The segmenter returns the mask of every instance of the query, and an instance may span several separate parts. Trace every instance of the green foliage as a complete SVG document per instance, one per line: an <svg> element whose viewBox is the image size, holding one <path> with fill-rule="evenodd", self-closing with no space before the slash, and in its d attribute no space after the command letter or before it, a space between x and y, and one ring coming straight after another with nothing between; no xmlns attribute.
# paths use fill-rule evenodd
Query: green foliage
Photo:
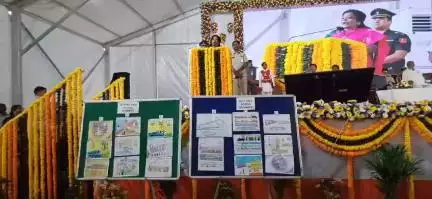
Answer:
<svg viewBox="0 0 432 199"><path fill-rule="evenodd" d="M377 181L379 190L386 196L386 199L394 199L397 195L396 191L399 185L408 179L409 176L417 174L421 172L421 164L423 160L409 157L405 148L403 145L385 145L373 153L374 158L370 160L366 160L367 165L372 177Z"/></svg>

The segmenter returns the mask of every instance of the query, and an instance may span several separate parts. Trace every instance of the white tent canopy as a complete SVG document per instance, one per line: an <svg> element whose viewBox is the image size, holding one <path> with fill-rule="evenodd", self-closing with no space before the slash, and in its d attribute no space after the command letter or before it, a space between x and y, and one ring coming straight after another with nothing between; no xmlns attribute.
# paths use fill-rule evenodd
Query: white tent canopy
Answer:
<svg viewBox="0 0 432 199"><path fill-rule="evenodd" d="M111 78L112 73L123 71L131 73L131 96L135 98L174 97L180 97L184 100L188 100L188 52L189 48L198 44L200 40L200 0L49 0L0 0L0 60L2 60L0 78L0 102L8 105L21 103L26 106L34 100L33 93L34 87L39 85L49 88L62 80L64 76L78 66L84 68L85 88L85 98L89 98L104 88Z"/></svg>

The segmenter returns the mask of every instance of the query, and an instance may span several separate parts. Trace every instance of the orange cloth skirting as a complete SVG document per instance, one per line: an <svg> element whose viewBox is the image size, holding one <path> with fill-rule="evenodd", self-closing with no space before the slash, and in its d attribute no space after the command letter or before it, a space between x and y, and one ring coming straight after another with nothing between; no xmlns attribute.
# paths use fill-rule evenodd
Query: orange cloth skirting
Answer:
<svg viewBox="0 0 432 199"><path fill-rule="evenodd" d="M370 199L381 198L381 194L377 189L374 180L355 180L355 187L356 199ZM247 180L247 191L248 199L268 199L268 184L272 181L266 180ZM319 189L315 188L315 185L320 181L313 179L302 179L302 199L320 199L324 198ZM142 199L144 181L118 181L119 184L128 191L128 199ZM187 177L181 177L177 184L177 191L173 199L192 199L192 187L191 179ZM207 199L212 198L215 191L217 180L198 180L198 199ZM415 183L416 199L432 199L432 191L430 191L430 187L432 187L432 181L420 180L416 180ZM288 185L285 191L285 195L284 199L296 199L295 188ZM240 180L230 180L235 190L235 198L241 198L240 193ZM400 199L408 199L408 194L407 183L401 186ZM346 181L342 186L342 199L347 199Z"/></svg>

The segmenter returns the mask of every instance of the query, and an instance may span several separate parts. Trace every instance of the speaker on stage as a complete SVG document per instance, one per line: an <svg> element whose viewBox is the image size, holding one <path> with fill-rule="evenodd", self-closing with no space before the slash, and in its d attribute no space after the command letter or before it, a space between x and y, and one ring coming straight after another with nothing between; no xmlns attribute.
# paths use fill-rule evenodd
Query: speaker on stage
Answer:
<svg viewBox="0 0 432 199"><path fill-rule="evenodd" d="M117 72L115 73L114 73L112 78L111 83L120 78L125 78L124 85L124 99L130 99L130 73L124 72Z"/></svg>

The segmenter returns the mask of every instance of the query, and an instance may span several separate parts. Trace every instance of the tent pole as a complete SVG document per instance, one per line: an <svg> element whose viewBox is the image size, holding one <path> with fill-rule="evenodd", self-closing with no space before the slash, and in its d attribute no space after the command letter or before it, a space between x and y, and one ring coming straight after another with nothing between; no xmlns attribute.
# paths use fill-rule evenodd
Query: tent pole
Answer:
<svg viewBox="0 0 432 199"><path fill-rule="evenodd" d="M111 80L109 79L111 79L110 62L110 47L105 47L106 54L104 57L105 66L104 64L105 69L104 74L105 72L105 85L109 85Z"/></svg>
<svg viewBox="0 0 432 199"><path fill-rule="evenodd" d="M22 57L20 52L21 48L21 14L18 7L14 6L10 6L9 8L12 13L10 17L11 27L11 76L12 76L11 80L12 86L11 84L12 90L12 104L23 104L23 92L22 65Z"/></svg>
<svg viewBox="0 0 432 199"><path fill-rule="evenodd" d="M156 37L156 31L153 31L153 36L154 52L154 75L156 79L155 83L154 87L155 85L154 92L155 98L158 98L159 97L158 86L158 75L157 58L157 54Z"/></svg>

